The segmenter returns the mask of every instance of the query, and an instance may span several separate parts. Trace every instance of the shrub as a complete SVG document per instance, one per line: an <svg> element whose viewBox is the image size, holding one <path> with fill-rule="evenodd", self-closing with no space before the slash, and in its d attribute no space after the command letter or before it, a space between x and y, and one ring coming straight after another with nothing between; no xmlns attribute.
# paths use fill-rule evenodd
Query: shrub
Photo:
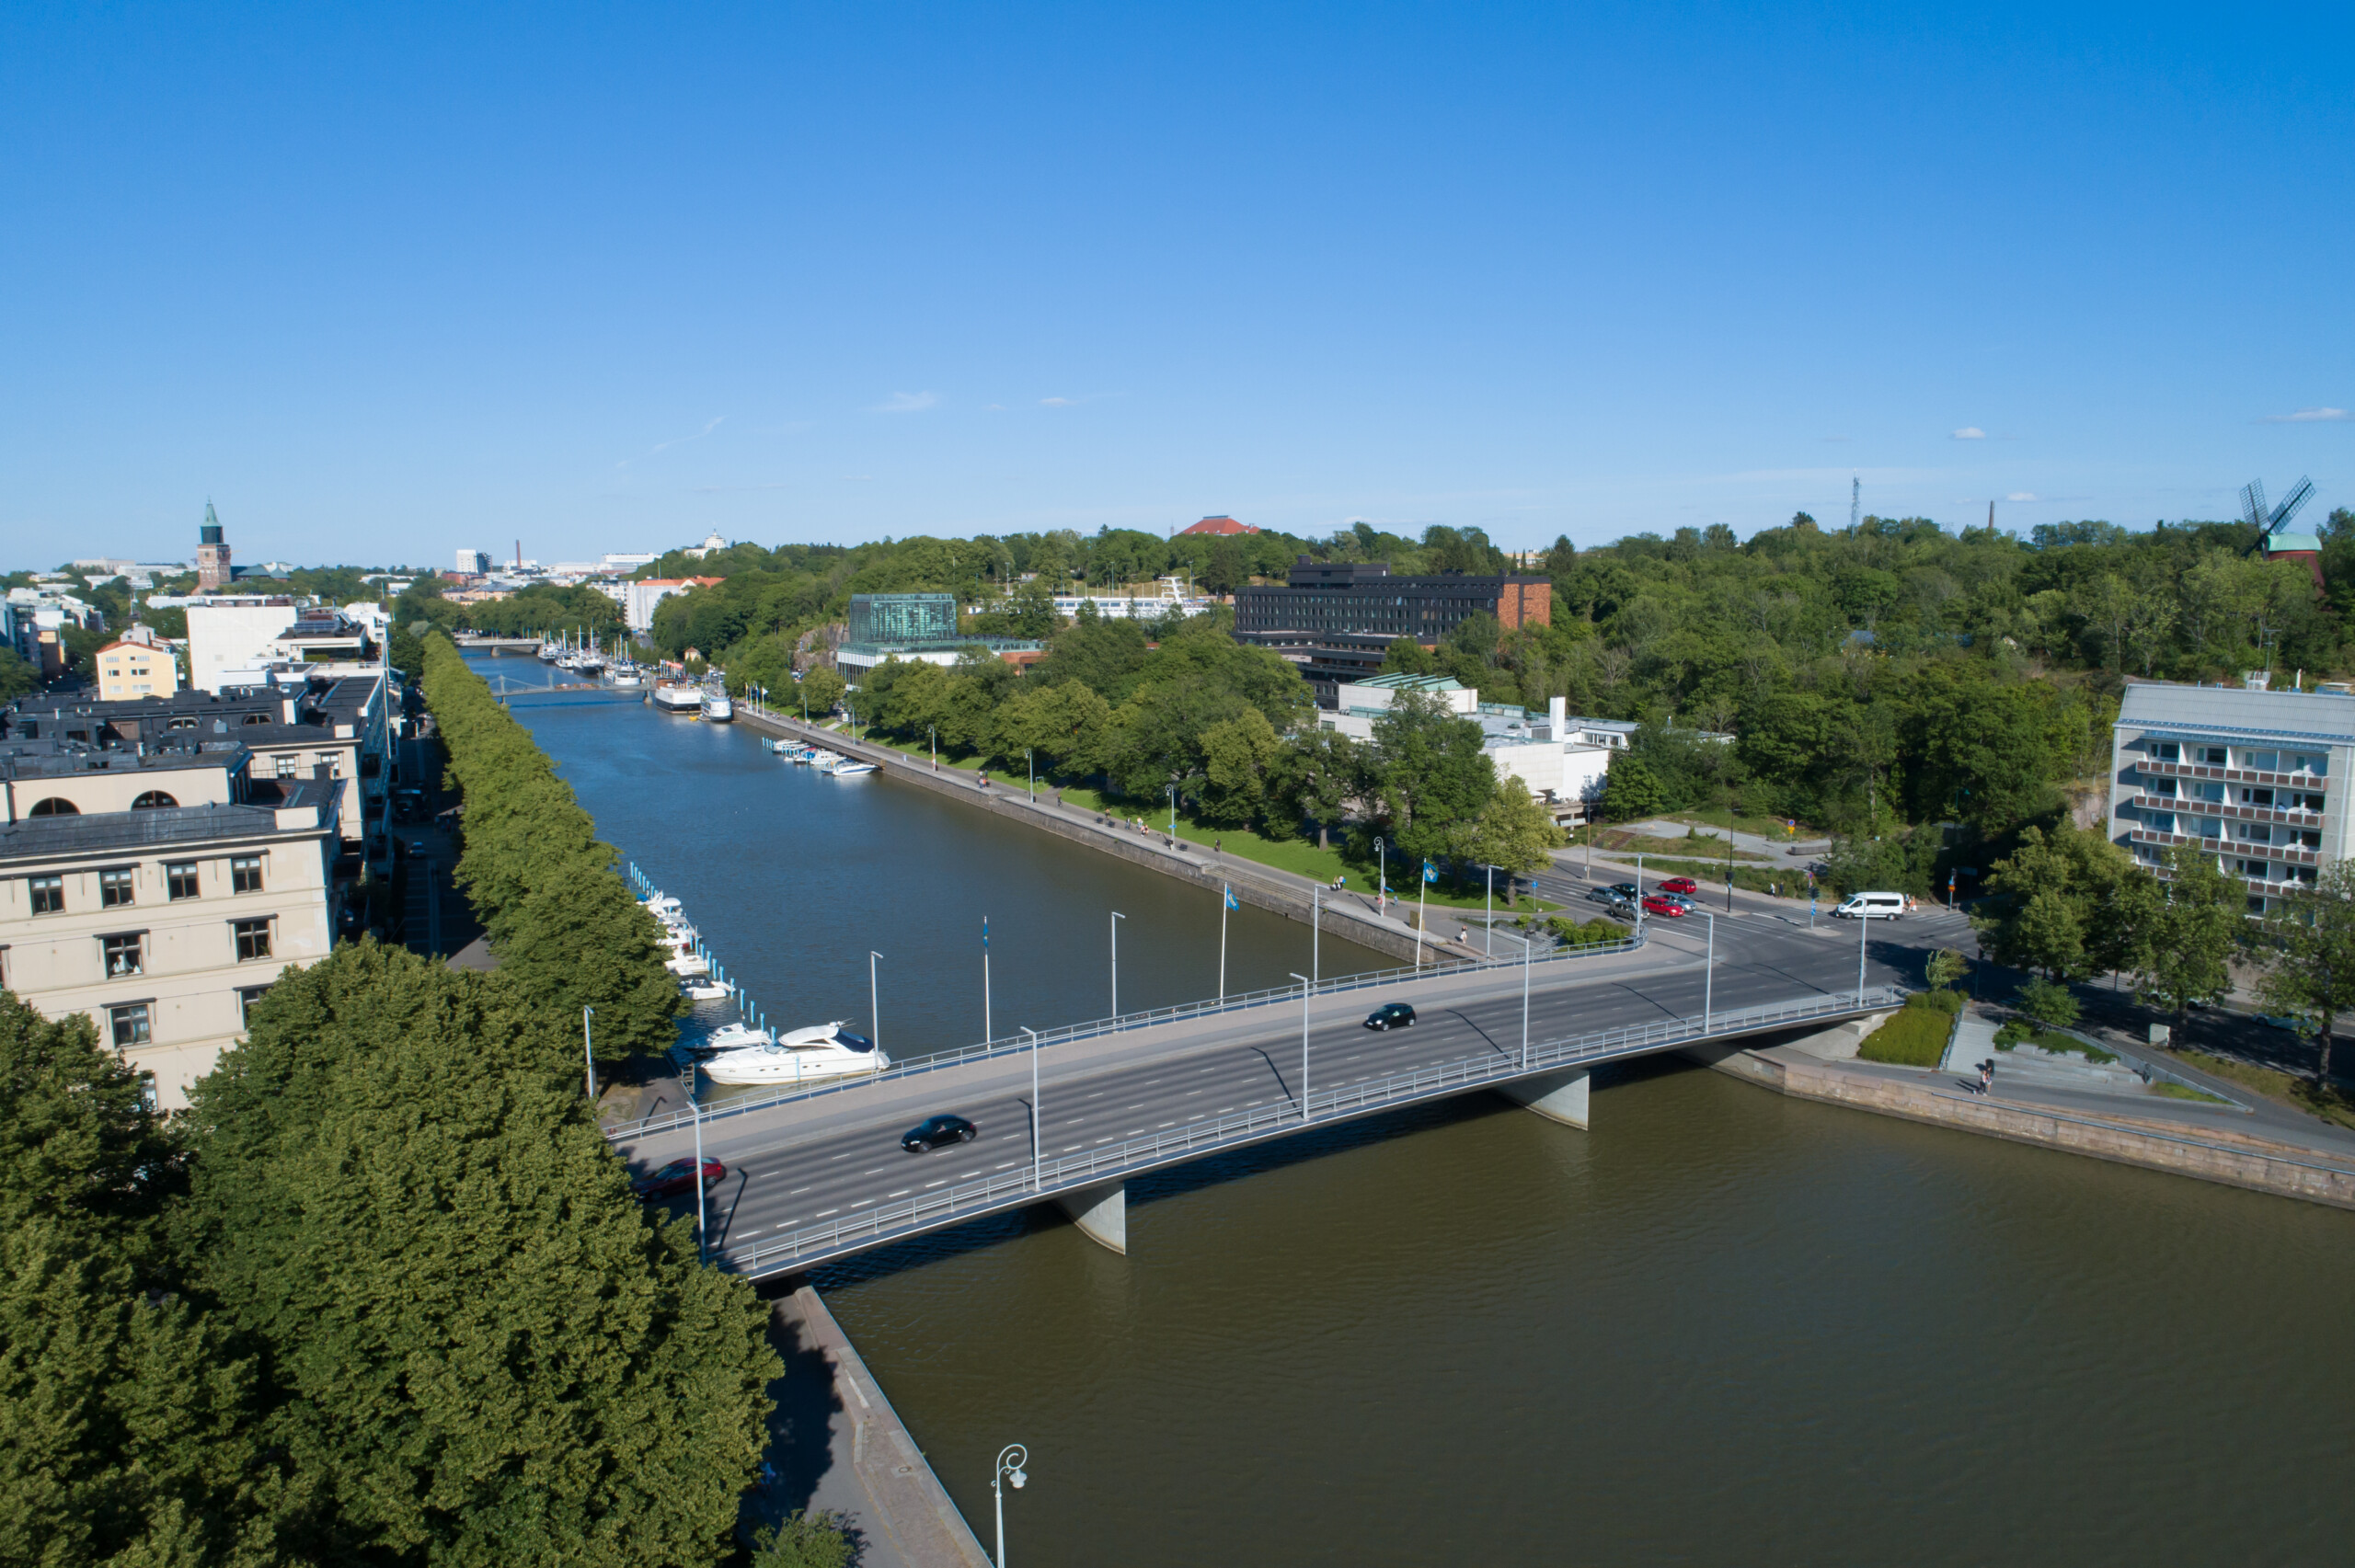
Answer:
<svg viewBox="0 0 2355 1568"><path fill-rule="evenodd" d="M1862 1059L1887 1064L1935 1068L1943 1058L1952 1028L1950 1016L1937 1009L1909 1006L1897 1011L1861 1043L1858 1055Z"/></svg>
<svg viewBox="0 0 2355 1568"><path fill-rule="evenodd" d="M1947 990L1935 990L1910 994L1904 1003L1908 1007L1939 1012L1950 1017L1960 1013L1965 1001L1958 992Z"/></svg>
<svg viewBox="0 0 2355 1568"><path fill-rule="evenodd" d="M2080 1015L2078 1004L2067 987L2041 978L2029 980L2016 995L2019 1011L2030 1018L2045 1024L2062 1027L2074 1024Z"/></svg>

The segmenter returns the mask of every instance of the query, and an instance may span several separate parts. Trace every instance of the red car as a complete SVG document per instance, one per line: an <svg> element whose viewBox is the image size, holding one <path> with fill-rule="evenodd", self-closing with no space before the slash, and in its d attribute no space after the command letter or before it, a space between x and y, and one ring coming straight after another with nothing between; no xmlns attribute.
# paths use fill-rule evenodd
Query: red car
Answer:
<svg viewBox="0 0 2355 1568"><path fill-rule="evenodd" d="M1687 912L1683 906L1671 899L1655 895L1647 895L1641 902L1645 912L1669 918L1683 918Z"/></svg>
<svg viewBox="0 0 2355 1568"><path fill-rule="evenodd" d="M691 1157L673 1161L647 1174L633 1180L633 1189L640 1199L666 1197L690 1192L694 1189L695 1162ZM719 1183L727 1174L725 1165L716 1158L706 1158L702 1163L703 1182L706 1190Z"/></svg>
<svg viewBox="0 0 2355 1568"><path fill-rule="evenodd" d="M1699 890L1697 883L1691 877L1678 876L1662 880L1658 886L1660 891L1691 895L1697 894Z"/></svg>

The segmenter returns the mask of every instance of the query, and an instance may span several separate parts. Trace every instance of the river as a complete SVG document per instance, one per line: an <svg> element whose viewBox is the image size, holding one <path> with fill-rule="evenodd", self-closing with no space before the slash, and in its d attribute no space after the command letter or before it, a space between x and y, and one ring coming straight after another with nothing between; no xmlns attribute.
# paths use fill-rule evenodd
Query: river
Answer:
<svg viewBox="0 0 2355 1568"><path fill-rule="evenodd" d="M2355 1443L2355 1379L2343 1355L2355 1286L2355 1215L1780 1097L1716 1074L1668 1066L1610 1082L1581 1134L1479 1096L1132 1184L1129 1257L1102 1252L1057 1218L1012 1217L829 1270L818 1282L968 1517L988 1537L991 1458L1007 1441L1028 1444L1030 1484L1006 1505L1014 1559L1041 1565L1354 1562L2341 1563L2355 1523L2343 1468ZM818 779L762 755L754 736L623 707L520 710L613 841L676 893L773 1017L865 1016L867 949L884 951L883 1032L917 1050L979 1034L979 913L992 915L999 1029L1103 1012L1106 909L1123 909L1123 1002L1170 1001L1211 989L1215 902L1168 880L905 786ZM1247 910L1234 917L1232 987L1276 983L1305 956L1305 931ZM1385 962L1326 942L1327 968Z"/></svg>

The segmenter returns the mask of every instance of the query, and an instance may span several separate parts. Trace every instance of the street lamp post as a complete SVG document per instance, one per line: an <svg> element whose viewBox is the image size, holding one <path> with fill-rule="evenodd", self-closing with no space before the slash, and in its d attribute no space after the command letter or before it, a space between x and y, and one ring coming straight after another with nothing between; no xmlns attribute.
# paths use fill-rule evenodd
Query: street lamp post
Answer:
<svg viewBox="0 0 2355 1568"><path fill-rule="evenodd" d="M1167 786L1170 807L1169 835L1173 849L1177 841L1176 823L1176 784L1173 783Z"/></svg>
<svg viewBox="0 0 2355 1568"><path fill-rule="evenodd" d="M1028 1463L1027 1448L1021 1444L1009 1445L998 1454L993 1479L993 1492L996 1524L997 1568L1005 1568L1005 1556L1002 1482L1009 1482L1017 1491L1027 1482L1027 1474L1022 1467Z"/></svg>
<svg viewBox="0 0 2355 1568"><path fill-rule="evenodd" d="M1035 758L1031 748L1026 748L1026 761L1029 770L1028 795L1035 804Z"/></svg>
<svg viewBox="0 0 2355 1568"><path fill-rule="evenodd" d="M1533 938L1509 931L1503 933L1510 939L1521 943L1523 948L1523 985L1521 1064L1522 1070L1527 1070L1530 1060L1530 986L1531 964L1534 947Z"/></svg>
<svg viewBox="0 0 2355 1568"><path fill-rule="evenodd" d="M1314 981L1292 971L1290 977L1303 982L1303 999L1302 1046L1303 1051L1301 1104L1304 1124L1309 1120L1308 1091L1309 1086L1310 1018L1310 1002Z"/></svg>
<svg viewBox="0 0 2355 1568"><path fill-rule="evenodd" d="M1867 954L1866 940L1870 916L1867 911L1860 910L1857 917L1859 923L1859 957L1858 980L1856 991L1857 1004L1861 1009L1865 986Z"/></svg>
<svg viewBox="0 0 2355 1568"><path fill-rule="evenodd" d="M1713 996L1714 933L1714 916L1708 911L1701 910L1695 905L1692 912L1701 915L1708 923L1707 949L1705 958L1705 994L1703 1029L1705 1035L1710 1031Z"/></svg>
<svg viewBox="0 0 2355 1568"><path fill-rule="evenodd" d="M1110 916L1110 969L1111 1015L1116 1026L1120 1014L1118 1001L1118 962L1117 950L1118 922L1126 917L1120 912L1114 910Z"/></svg>
<svg viewBox="0 0 2355 1568"><path fill-rule="evenodd" d="M1484 941L1484 956L1493 958L1493 866L1484 864L1484 919L1486 922Z"/></svg>
<svg viewBox="0 0 2355 1568"><path fill-rule="evenodd" d="M593 1048L592 1028L593 1006L583 1006L584 1056L588 1096L593 1108L596 1099L593 1062Z"/></svg>
<svg viewBox="0 0 2355 1568"><path fill-rule="evenodd" d="M931 770L937 773L937 758L936 735L934 726L927 725L928 746L931 753Z"/></svg>
<svg viewBox="0 0 2355 1568"><path fill-rule="evenodd" d="M1386 912L1386 851L1384 839L1378 834L1374 840L1377 855L1377 916Z"/></svg>
<svg viewBox="0 0 2355 1568"><path fill-rule="evenodd" d="M1033 1192L1042 1190L1042 1155L1043 1122L1041 1118L1040 1097L1039 1038L1037 1031L1028 1026L1017 1026L1029 1038L1032 1087L1031 1105L1033 1127Z"/></svg>
<svg viewBox="0 0 2355 1568"><path fill-rule="evenodd" d="M878 964L883 956L870 949L870 1043L879 1053L879 992L878 983Z"/></svg>

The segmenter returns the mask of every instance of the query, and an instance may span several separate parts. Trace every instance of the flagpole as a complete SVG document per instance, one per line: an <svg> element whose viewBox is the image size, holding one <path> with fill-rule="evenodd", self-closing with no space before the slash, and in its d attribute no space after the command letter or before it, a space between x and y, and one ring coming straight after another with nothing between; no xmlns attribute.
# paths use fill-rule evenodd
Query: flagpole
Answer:
<svg viewBox="0 0 2355 1568"><path fill-rule="evenodd" d="M1226 950L1228 921L1228 912L1231 901L1231 891L1223 885L1222 895L1221 943L1220 953L1218 997L1223 1003L1226 968Z"/></svg>
<svg viewBox="0 0 2355 1568"><path fill-rule="evenodd" d="M1427 861L1423 865L1419 885L1419 902L1415 956L1415 967L1419 969L1421 941L1426 918L1427 901L1427 887L1431 874Z"/></svg>
<svg viewBox="0 0 2355 1568"><path fill-rule="evenodd" d="M985 1044L994 1037L994 1031L991 1004L988 920L985 914L982 922L982 938L984 981Z"/></svg>

